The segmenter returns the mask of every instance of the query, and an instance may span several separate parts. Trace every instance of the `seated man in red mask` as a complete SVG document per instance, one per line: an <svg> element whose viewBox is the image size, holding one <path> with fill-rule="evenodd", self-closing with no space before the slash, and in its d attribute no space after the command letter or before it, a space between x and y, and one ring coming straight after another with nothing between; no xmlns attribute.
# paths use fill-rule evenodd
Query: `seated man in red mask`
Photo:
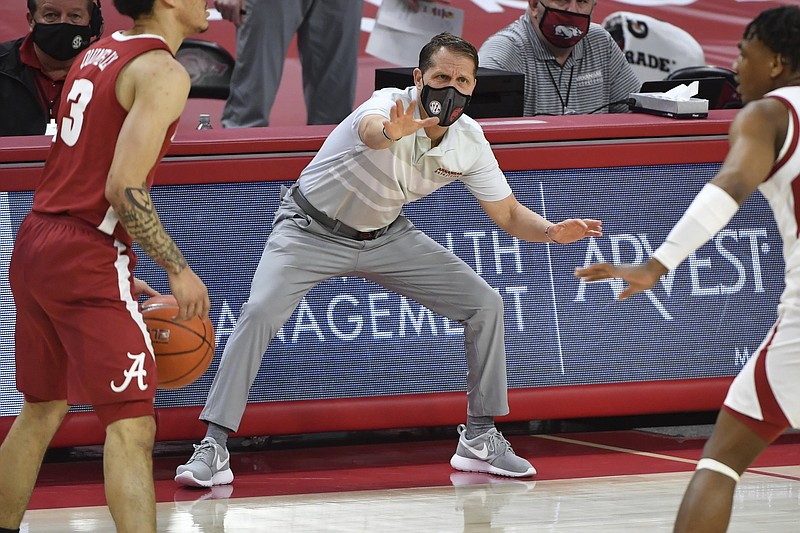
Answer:
<svg viewBox="0 0 800 533"><path fill-rule="evenodd" d="M591 16L596 0L529 0L528 10L520 18L488 38L479 51L480 64L484 67L522 73L525 77L523 116L627 112L628 108L626 100L631 92L638 92L641 84L614 40L599 24L591 23Z"/></svg>

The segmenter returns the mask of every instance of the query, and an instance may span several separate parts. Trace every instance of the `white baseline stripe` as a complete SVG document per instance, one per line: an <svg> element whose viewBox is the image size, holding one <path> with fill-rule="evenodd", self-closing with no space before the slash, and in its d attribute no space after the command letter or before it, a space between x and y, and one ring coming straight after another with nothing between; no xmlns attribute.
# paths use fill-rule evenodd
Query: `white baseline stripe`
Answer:
<svg viewBox="0 0 800 533"><path fill-rule="evenodd" d="M655 453L641 451L619 447L589 442L549 435L533 435L533 437L560 442L573 444L620 452L646 457L654 458L696 465L698 461L684 458Z"/></svg>

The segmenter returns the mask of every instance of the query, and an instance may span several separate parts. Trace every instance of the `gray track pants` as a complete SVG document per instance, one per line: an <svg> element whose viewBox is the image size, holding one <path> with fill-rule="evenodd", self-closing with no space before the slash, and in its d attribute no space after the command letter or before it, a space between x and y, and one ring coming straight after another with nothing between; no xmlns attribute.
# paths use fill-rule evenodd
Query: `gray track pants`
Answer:
<svg viewBox="0 0 800 533"><path fill-rule="evenodd" d="M237 29L236 61L231 80L230 94L223 111L221 122L226 127L257 127L269 125L269 117L281 79L288 48L295 34L302 68L303 88L307 112L307 124L339 124L353 109L356 86L361 20L363 12L363 0L247 0L245 22Z"/></svg>
<svg viewBox="0 0 800 533"><path fill-rule="evenodd" d="M268 345L308 291L322 281L339 276L361 276L412 299L433 311L463 325L468 369L467 380L468 414L478 416L500 416L508 413L507 386L502 297L463 261L413 226L408 220L401 216L383 236L371 241L357 241L334 235L300 210L289 194L284 194L273 228L254 276L248 301L243 305L237 325L229 338L200 419L234 430L238 428L247 403L249 390L256 376Z"/></svg>

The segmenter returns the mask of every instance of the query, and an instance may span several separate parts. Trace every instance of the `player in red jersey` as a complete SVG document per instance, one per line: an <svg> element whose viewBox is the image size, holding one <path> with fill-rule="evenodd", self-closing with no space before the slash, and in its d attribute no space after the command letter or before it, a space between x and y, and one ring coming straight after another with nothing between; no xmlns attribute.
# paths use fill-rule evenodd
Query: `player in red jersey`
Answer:
<svg viewBox="0 0 800 533"><path fill-rule="evenodd" d="M157 381L152 346L136 303L137 293L156 293L132 274L136 259L131 250L132 239L167 272L170 287L180 306L179 317L207 316L210 304L207 291L161 224L148 192L156 165L168 147L189 93L190 77L173 56L185 37L207 28L206 0L114 0L115 8L135 21L131 30L116 33L94 44L76 59L66 79L59 110L58 131L34 197L33 209L20 226L10 268L10 281L17 308L15 348L17 388L24 394L23 407L0 449L0 531L18 531L46 449L71 404L91 404L106 430L104 453L105 494L119 532L153 532L157 529L152 460L155 425L153 403Z"/></svg>
<svg viewBox="0 0 800 533"><path fill-rule="evenodd" d="M800 7L788 5L765 10L747 25L739 45L740 53L734 65L742 99L746 104L731 123L729 134L730 149L720 171L698 194L662 244L645 263L630 265L599 263L576 269L576 276L589 282L619 277L629 284L619 297L623 299L653 287L664 274L673 269L726 226L743 202L758 189L768 202L782 239L785 268L785 286L778 308L778 319L731 385L714 429L683 498L674 527L674 533L721 533L727 530L731 515L735 488L741 476L763 451L789 427L800 428L800 264L800 203L800 30Z"/></svg>

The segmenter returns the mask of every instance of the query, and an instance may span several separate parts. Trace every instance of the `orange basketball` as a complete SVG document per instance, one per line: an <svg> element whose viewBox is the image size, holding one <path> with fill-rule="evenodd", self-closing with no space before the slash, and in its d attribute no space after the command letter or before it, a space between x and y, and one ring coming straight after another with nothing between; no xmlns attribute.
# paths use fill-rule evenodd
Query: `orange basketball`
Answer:
<svg viewBox="0 0 800 533"><path fill-rule="evenodd" d="M161 295L149 299L141 304L141 311L150 336L155 354L158 377L158 389L176 389L192 383L204 373L210 365L215 351L215 341L212 323L208 317L204 320L196 316L186 322L177 321L179 308L173 295Z"/></svg>

